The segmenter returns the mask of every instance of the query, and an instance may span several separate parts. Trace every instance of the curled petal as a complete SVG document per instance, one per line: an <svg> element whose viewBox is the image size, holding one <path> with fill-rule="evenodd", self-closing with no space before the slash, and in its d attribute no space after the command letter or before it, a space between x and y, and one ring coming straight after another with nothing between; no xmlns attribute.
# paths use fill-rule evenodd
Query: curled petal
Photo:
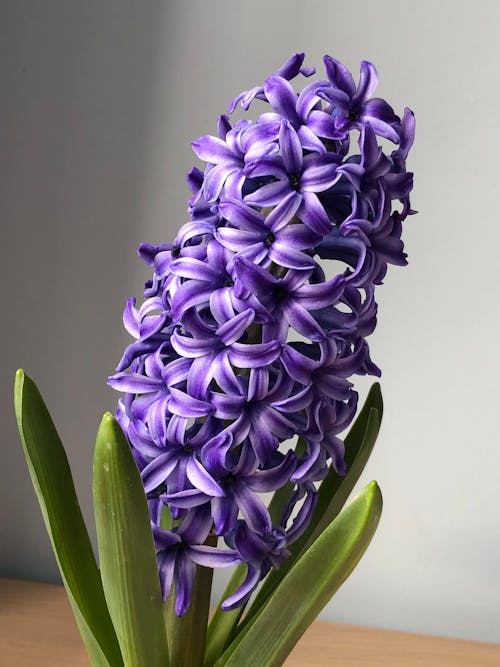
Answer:
<svg viewBox="0 0 500 667"><path fill-rule="evenodd" d="M264 85L264 92L271 105L276 112L296 125L300 125L300 119L296 111L297 99L297 94L287 80L280 76L271 76L266 81Z"/></svg>
<svg viewBox="0 0 500 667"><path fill-rule="evenodd" d="M251 344L234 343L229 351L229 359L233 365L239 368L254 368L271 364L279 357L280 351L280 344L276 341L272 341L267 343Z"/></svg>
<svg viewBox="0 0 500 667"><path fill-rule="evenodd" d="M236 565L241 562L241 559L236 551L227 549L222 549L204 545L189 546L188 553L191 559L196 563L205 567L213 568L220 567L230 567Z"/></svg>
<svg viewBox="0 0 500 667"><path fill-rule="evenodd" d="M257 586L261 579L261 575L260 568L248 564L247 575L243 583L235 593L224 600L221 606L224 611L230 611L236 609L247 601Z"/></svg>
<svg viewBox="0 0 500 667"><path fill-rule="evenodd" d="M224 491L221 487L195 458L190 458L188 461L186 470L188 479L193 485L193 486L209 496L220 497L225 495Z"/></svg>

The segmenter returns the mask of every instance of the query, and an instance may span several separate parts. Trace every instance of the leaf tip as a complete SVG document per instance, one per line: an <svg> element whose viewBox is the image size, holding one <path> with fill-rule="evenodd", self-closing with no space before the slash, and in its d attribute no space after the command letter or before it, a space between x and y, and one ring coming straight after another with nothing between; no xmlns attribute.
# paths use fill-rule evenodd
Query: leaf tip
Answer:
<svg viewBox="0 0 500 667"><path fill-rule="evenodd" d="M369 499L370 503L382 506L383 499L381 489L376 480L373 480L367 484L366 488L367 496Z"/></svg>

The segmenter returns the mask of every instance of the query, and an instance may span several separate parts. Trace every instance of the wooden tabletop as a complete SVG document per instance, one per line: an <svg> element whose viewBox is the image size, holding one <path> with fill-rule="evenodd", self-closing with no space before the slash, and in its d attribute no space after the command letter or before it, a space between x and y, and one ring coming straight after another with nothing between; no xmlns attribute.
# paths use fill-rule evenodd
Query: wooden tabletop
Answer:
<svg viewBox="0 0 500 667"><path fill-rule="evenodd" d="M500 667L500 645L447 639L428 636L358 627L344 624L315 622L285 663L288 667ZM9 580L0 580L0 665L7 667L90 667L81 641L63 588L59 586Z"/></svg>

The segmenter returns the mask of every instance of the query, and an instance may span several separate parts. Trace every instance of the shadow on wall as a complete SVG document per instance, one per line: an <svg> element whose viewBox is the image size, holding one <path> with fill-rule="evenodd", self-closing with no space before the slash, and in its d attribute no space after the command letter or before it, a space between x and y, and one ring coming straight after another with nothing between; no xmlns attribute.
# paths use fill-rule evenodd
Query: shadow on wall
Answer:
<svg viewBox="0 0 500 667"><path fill-rule="evenodd" d="M104 381L117 362L127 336L121 330L121 311L126 297L140 289L143 275L134 254L141 237L141 208L157 62L166 4L133 1L102 3L96 0L77 4L54 0L47 3L5 3L0 12L0 74L3 99L0 114L2 254L0 287L3 310L0 351L2 462L0 469L0 575L54 581L58 575L26 469L16 429L11 397L15 367L22 366L36 379L48 403L66 445L87 523L91 517L91 465L95 432L101 412L114 406L116 398Z"/></svg>

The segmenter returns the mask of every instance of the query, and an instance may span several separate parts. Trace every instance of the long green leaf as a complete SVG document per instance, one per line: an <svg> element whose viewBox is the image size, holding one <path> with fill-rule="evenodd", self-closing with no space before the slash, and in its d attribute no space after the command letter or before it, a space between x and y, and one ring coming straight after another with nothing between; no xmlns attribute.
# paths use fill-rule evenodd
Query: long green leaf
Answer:
<svg viewBox="0 0 500 667"><path fill-rule="evenodd" d="M281 565L279 569L271 571L263 583L238 631L245 627L264 604L303 552L322 531L339 513L359 478L373 449L380 427L383 410L382 396L379 383L373 383L363 406L345 439L345 457L347 472L344 477L338 475L332 467L319 487L318 501L310 524L301 536L290 548L291 554Z"/></svg>
<svg viewBox="0 0 500 667"><path fill-rule="evenodd" d="M62 444L46 406L35 383L20 369L16 375L14 396L17 422L29 470L65 587L81 634L92 664L96 667L118 667L123 665L120 650L105 600L100 576L78 502L68 461Z"/></svg>
<svg viewBox="0 0 500 667"><path fill-rule="evenodd" d="M94 461L94 505L98 542L99 555L104 592L120 645L126 667L167 667L169 663L167 644L156 559L146 499L140 476L129 445L119 425L108 412L103 418L97 434Z"/></svg>
<svg viewBox="0 0 500 667"><path fill-rule="evenodd" d="M307 628L354 569L368 546L376 530L382 512L382 497L377 482L370 482L327 528L299 559L259 613L216 663L216 667L277 667L281 665Z"/></svg>

